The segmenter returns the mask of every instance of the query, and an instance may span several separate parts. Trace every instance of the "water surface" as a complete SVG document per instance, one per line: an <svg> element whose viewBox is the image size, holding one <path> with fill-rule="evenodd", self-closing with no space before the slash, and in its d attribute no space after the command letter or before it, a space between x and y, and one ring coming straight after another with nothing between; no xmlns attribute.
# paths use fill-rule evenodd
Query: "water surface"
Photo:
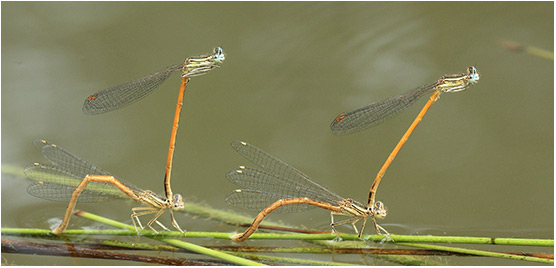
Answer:
<svg viewBox="0 0 556 268"><path fill-rule="evenodd" d="M378 190L378 199L384 201L390 213L382 223L392 233L547 238L553 238L553 119L553 61L503 50L496 44L500 40L511 40L550 50L554 47L553 2L363 3L312 2L308 3L153 3L68 3L2 2L2 164L22 167L44 159L32 145L32 139L44 138L141 187L162 193L162 182L179 78L172 77L149 97L121 110L96 116L85 116L80 110L86 95L145 75L192 56L211 52L214 47L222 46L227 54L222 68L192 80L187 89L178 138L172 185L175 192L217 208L232 209L222 200L235 186L227 181L223 174L241 164L248 164L228 146L232 140L246 140L293 165L341 195L365 201L371 181L425 100L379 127L349 136L333 136L328 126L335 115L434 81L443 75L463 72L472 64L481 72L481 82L462 93L442 95L388 170ZM26 182L2 176L2 227L49 228L49 219L61 217L66 204L35 199L25 192ZM316 210L306 214L275 215L272 219L327 231L329 212ZM83 209L125 222L131 205L119 202L108 205L79 205ZM179 224L187 230L212 231L240 231L237 227L181 216ZM525 264L515 262L474 258L449 258L449 264ZM4 254L4 262L23 265L44 264L44 258ZM125 262L78 260L83 265L129 264ZM96 226L88 221L73 219L70 228ZM55 264L75 264L67 258L56 258ZM213 242L224 246L231 243L226 241ZM358 255L349 261L360 263Z"/></svg>

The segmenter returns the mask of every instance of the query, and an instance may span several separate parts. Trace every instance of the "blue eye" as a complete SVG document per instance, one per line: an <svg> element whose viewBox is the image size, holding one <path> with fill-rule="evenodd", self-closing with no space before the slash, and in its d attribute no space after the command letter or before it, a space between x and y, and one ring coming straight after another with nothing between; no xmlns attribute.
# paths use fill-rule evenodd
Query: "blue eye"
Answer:
<svg viewBox="0 0 556 268"><path fill-rule="evenodd" d="M469 82L473 83L477 82L480 78L480 76L477 70L474 66L472 66L468 68L468 74L469 72L468 78Z"/></svg>
<svg viewBox="0 0 556 268"><path fill-rule="evenodd" d="M223 61L225 58L225 54L224 56L223 49L221 47L217 47L216 49L215 47L215 61Z"/></svg>

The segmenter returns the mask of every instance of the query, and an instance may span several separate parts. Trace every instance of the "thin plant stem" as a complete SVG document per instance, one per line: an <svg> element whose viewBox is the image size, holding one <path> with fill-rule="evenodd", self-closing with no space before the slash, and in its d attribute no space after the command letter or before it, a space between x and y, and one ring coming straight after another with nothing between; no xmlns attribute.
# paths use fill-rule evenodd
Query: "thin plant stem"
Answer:
<svg viewBox="0 0 556 268"><path fill-rule="evenodd" d="M554 247L554 240L550 239L505 238L474 237L452 236L422 236L394 235L396 242L390 242L388 243L399 244L405 242L434 243L471 244L506 245L521 246ZM337 237L333 234L329 234L265 233L254 233L250 239L269 239L273 240L277 239L286 240L323 240L328 243L334 243L336 247L340 243L332 241ZM123 236L136 236L137 232L133 229L125 230L113 230L109 229L105 230L91 230L71 229L65 231L64 234L69 235L100 235ZM44 236L51 235L51 231L43 229L13 228L1 228L2 235L13 235ZM206 238L229 239L236 233L222 232L192 232L188 231L185 236L188 238ZM182 233L175 231L159 231L158 234L152 231L146 230L140 230L141 235L149 237L159 236L170 237L185 237ZM356 235L339 233L340 237L344 240L349 241L360 241ZM92 214L81 212L78 215L90 217L102 223L106 223L101 216L97 218ZM384 238L377 235L370 235L377 241ZM126 224L120 223L122 227L131 226ZM369 236L364 237L369 239Z"/></svg>
<svg viewBox="0 0 556 268"><path fill-rule="evenodd" d="M535 257L523 256L511 254L495 252L487 251L472 249L461 248L442 246L425 244L407 243L397 243L400 245L431 249L437 250L441 250L460 253L480 256L491 257L502 258L527 261L543 263L554 264L554 260L552 259L541 258Z"/></svg>
<svg viewBox="0 0 556 268"><path fill-rule="evenodd" d="M154 239L159 241L164 242L170 245L204 255L210 256L236 264L240 265L257 266L263 265L263 264L249 260L237 257L229 254L193 244L179 240L170 238L160 235L152 235L153 231L147 231L142 230L138 231L143 235L148 234ZM127 229L132 231L136 231L134 226L115 221L89 213L81 211L78 211L74 213L81 217L101 222L110 225L114 227ZM179 232L172 232L177 233L182 234Z"/></svg>
<svg viewBox="0 0 556 268"><path fill-rule="evenodd" d="M71 250L68 250L68 245L64 243L41 243L6 239L2 239L2 253L7 253L28 254L48 256L58 256L101 259L123 260L156 264L169 265L180 265L184 266L201 265L221 265L226 264L221 261L211 260L203 260L170 258L141 254L132 254L120 251L120 252L108 249L108 247L102 248L94 248L86 245L76 244L71 244Z"/></svg>

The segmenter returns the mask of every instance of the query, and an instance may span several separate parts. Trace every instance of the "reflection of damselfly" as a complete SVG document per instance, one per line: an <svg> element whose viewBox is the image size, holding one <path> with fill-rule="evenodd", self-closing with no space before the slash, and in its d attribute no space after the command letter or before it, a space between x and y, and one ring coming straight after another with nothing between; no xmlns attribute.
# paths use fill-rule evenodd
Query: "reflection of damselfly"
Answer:
<svg viewBox="0 0 556 268"><path fill-rule="evenodd" d="M467 73L448 75L443 76L433 83L429 85L422 86L400 95L386 99L346 113L341 113L331 124L332 131L337 134L350 134L368 128L373 127L393 117L410 106L423 95L432 91L433 93L412 124L395 147L378 173L370 189L368 200L368 204L374 204L376 191L381 180L389 166L397 154L433 103L437 101L442 93L447 92L459 92L465 90L477 82L480 78L479 74L476 68L472 66L467 69Z"/></svg>
<svg viewBox="0 0 556 268"><path fill-rule="evenodd" d="M151 225L155 222L165 229L167 229L157 220L167 208L170 212L172 224L178 231L183 232L174 218L173 209L183 209L184 205L181 194L176 194L167 199L149 190L143 190L124 180L118 178L56 145L43 140L35 140L34 144L52 164L43 164L35 163L23 170L26 176L36 181L27 188L28 193L36 197L54 201L65 202L69 201L62 223L52 231L56 234L60 234L66 229L73 210L77 202L98 202L107 201L113 198L123 198L128 197L141 204L150 206L132 208L131 219L137 231L137 224L142 229L144 229L138 217L156 213L153 219L148 222L147 226L154 231L157 232Z"/></svg>
<svg viewBox="0 0 556 268"><path fill-rule="evenodd" d="M83 111L86 114L98 114L118 109L137 101L150 93L168 78L172 74L181 71L182 77L172 129L164 179L165 190L167 199L171 201L172 193L170 187L171 172L177 134L185 90L190 77L203 75L213 69L218 68L225 59L225 55L221 47L217 47L212 54L201 56L189 57L182 63L170 66L165 69L142 78L125 83L99 92L89 96L84 102Z"/></svg>
<svg viewBox="0 0 556 268"><path fill-rule="evenodd" d="M313 207L319 207L331 211L331 227L333 232L337 234L335 226L351 223L357 233L356 222L363 219L363 224L358 234L360 239L369 216L370 216L378 233L387 236L387 231L377 224L375 218L384 218L387 212L382 202L378 201L370 207L364 205L349 198L344 198L338 195L328 188L313 181L305 174L273 156L245 142L232 142L232 147L245 158L259 166L262 170L241 166L227 174L228 179L243 188L230 193L226 198L226 202L231 205L252 210L262 210L257 216L250 227L244 232L233 237L233 241L243 241L256 231L259 225L266 216L273 211L282 212L294 212L303 211ZM351 218L338 222L334 222L334 215L343 215Z"/></svg>

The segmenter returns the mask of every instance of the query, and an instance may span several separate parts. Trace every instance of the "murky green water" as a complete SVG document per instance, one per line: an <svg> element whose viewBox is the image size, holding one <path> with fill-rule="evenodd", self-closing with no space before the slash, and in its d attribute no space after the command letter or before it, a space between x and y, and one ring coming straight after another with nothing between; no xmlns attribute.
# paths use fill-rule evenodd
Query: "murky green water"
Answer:
<svg viewBox="0 0 556 268"><path fill-rule="evenodd" d="M222 199L236 187L223 176L239 164L248 164L228 146L232 140L246 140L293 165L340 194L365 201L372 179L425 100L380 127L349 136L333 136L328 127L335 115L437 80L441 75L462 72L474 64L482 75L479 84L462 93L442 95L393 163L378 190L378 198L386 203L390 212L382 225L395 234L417 234L552 238L554 222L553 113L554 61L503 50L496 43L501 40L510 40L550 50L554 47L553 2L443 3L379 2L359 3L177 3L19 3L2 3L2 164L22 167L44 159L31 143L33 139L45 138L141 187L162 193L162 181L179 80L174 76L149 97L127 108L97 116L82 115L81 108L86 95L150 73L192 56L211 52L213 47L222 46L227 56L222 68L192 80L187 89L178 138L173 179L174 191L217 208L230 208ZM25 192L27 182L2 176L2 227L49 228L48 220L62 216L66 204L35 199ZM309 213L274 215L273 219L327 231L329 213L317 209ZM127 220L130 204L119 202L108 205L81 205L82 209L123 221ZM180 225L188 230L211 231L233 231L241 229L181 215ZM451 264L525 264L515 262L474 258L452 258L443 260ZM3 254L3 263L44 265L44 258ZM111 262L49 258L49 264L82 265L129 264L125 262ZM74 219L72 229L91 225L90 221ZM228 245L229 241L190 241L205 244ZM347 260L359 264L360 256Z"/></svg>

